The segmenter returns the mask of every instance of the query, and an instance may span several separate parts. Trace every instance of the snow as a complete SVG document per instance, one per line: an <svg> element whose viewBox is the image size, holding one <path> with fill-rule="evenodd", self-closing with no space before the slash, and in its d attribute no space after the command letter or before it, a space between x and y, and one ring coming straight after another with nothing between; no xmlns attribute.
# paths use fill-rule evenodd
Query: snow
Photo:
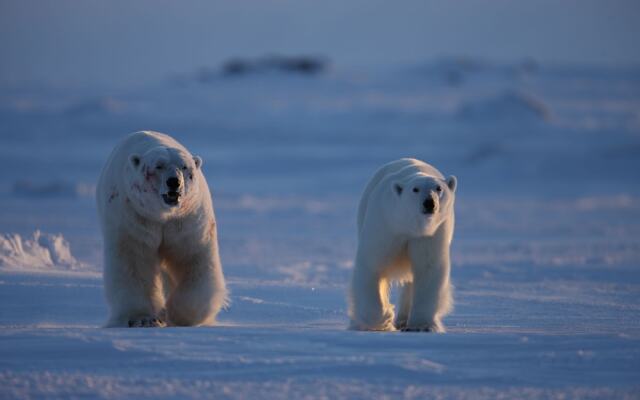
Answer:
<svg viewBox="0 0 640 400"><path fill-rule="evenodd" d="M34 231L32 239L24 239L18 234L3 234L0 238L0 269L36 269L40 268L61 269L77 269L82 265L71 255L69 244L62 235L50 234Z"/></svg>
<svg viewBox="0 0 640 400"><path fill-rule="evenodd" d="M27 197L31 196L36 197L64 197L87 196L93 196L95 191L95 186L90 184L76 183L77 184L62 181L56 182L44 182L16 181L13 187L14 194Z"/></svg>
<svg viewBox="0 0 640 400"><path fill-rule="evenodd" d="M515 92L515 93L508 92L499 95L494 98L484 99L478 102L472 102L461 106L458 112L459 118L474 120L488 120L493 122L508 119L517 121L521 121L529 119L534 120L547 120L552 118L547 106L540 101L532 97Z"/></svg>
<svg viewBox="0 0 640 400"><path fill-rule="evenodd" d="M48 87L10 87L0 91L0 158L6 166L0 170L0 332L0 398L125 398L132 397L195 398L378 398L531 399L638 398L640 391L640 156L640 70L549 66L532 63L498 64L469 59L445 59L431 63L381 71L333 68L308 76L283 72L211 77L200 83L197 72L138 88L104 93ZM206 328L102 329L107 313L102 292L102 245L92 190L103 162L116 142L126 134L143 128L170 133L203 158L218 217L222 261L231 293L231 305L219 315L220 325ZM424 159L459 179L452 277L455 288L455 311L445 321L449 334L348 332L345 297L356 245L355 214L360 192L378 165L406 155Z"/></svg>

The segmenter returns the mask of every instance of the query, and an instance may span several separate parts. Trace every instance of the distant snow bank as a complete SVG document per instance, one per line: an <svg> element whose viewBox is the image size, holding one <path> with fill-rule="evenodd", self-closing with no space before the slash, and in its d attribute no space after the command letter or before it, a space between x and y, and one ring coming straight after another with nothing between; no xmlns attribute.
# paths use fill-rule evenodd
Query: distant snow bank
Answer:
<svg viewBox="0 0 640 400"><path fill-rule="evenodd" d="M0 234L0 268L5 269L42 269L65 270L75 270L83 268L83 264L76 260L71 253L69 244L61 234L53 234L43 233L38 230L33 233L32 239L23 238L18 234Z"/></svg>
<svg viewBox="0 0 640 400"><path fill-rule="evenodd" d="M84 183L74 183L63 181L40 182L36 182L25 180L21 180L14 183L13 188L13 193L18 196L36 198L67 197L92 197L95 193L95 185L92 185Z"/></svg>
<svg viewBox="0 0 640 400"><path fill-rule="evenodd" d="M539 99L527 94L512 91L508 91L496 96L469 102L461 106L458 112L458 118L464 120L471 120L475 121L479 120L491 122L509 120L536 120L549 121L552 114L550 108Z"/></svg>

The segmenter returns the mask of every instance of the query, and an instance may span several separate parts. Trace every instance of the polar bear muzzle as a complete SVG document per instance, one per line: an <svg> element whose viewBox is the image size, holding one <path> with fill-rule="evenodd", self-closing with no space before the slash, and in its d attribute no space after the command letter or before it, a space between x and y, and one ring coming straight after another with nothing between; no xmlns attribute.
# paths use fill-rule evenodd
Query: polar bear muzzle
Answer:
<svg viewBox="0 0 640 400"><path fill-rule="evenodd" d="M434 198L429 197L424 200L424 201L422 205L423 206L422 211L423 214L433 214L435 209L435 203L433 199Z"/></svg>
<svg viewBox="0 0 640 400"><path fill-rule="evenodd" d="M433 192L431 192L429 196L425 198L424 202L422 204L422 213L425 214L433 214L436 210L438 205L438 201L436 195L435 197Z"/></svg>
<svg viewBox="0 0 640 400"><path fill-rule="evenodd" d="M180 191L181 185L180 179L177 177L169 177L165 183L168 190L167 193L163 194L162 197L164 201L167 205L174 206L178 205L180 201L181 193Z"/></svg>
<svg viewBox="0 0 640 400"><path fill-rule="evenodd" d="M169 189L174 192L179 190L180 186L180 180L176 177L171 177L167 179L166 184Z"/></svg>

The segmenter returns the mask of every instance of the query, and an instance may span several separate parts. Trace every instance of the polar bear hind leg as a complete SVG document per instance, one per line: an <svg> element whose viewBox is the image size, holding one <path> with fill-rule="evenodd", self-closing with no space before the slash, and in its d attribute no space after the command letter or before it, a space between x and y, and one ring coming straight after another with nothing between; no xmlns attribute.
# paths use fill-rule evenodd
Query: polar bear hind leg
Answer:
<svg viewBox="0 0 640 400"><path fill-rule="evenodd" d="M413 282L406 282L401 288L398 307L399 309L395 321L395 328L401 330L406 328L411 308L412 299L413 295Z"/></svg>

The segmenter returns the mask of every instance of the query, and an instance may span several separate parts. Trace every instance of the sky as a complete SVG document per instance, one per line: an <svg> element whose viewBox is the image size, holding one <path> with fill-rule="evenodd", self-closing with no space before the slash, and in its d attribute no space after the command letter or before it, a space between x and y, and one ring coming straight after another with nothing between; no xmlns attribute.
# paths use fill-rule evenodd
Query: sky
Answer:
<svg viewBox="0 0 640 400"><path fill-rule="evenodd" d="M442 56L466 56L501 62L516 62L527 57L548 64L580 64L618 66L640 65L640 51L637 43L640 36L640 2L632 0L608 1L584 0L489 1L481 0L432 1L426 0L391 1L373 0L269 0L211 1L127 0L0 0L0 83L42 83L75 86L96 84L122 86L151 83L178 74L188 73L204 66L216 66L231 57L257 57L268 53L324 55L337 67L373 68L423 62Z"/></svg>

